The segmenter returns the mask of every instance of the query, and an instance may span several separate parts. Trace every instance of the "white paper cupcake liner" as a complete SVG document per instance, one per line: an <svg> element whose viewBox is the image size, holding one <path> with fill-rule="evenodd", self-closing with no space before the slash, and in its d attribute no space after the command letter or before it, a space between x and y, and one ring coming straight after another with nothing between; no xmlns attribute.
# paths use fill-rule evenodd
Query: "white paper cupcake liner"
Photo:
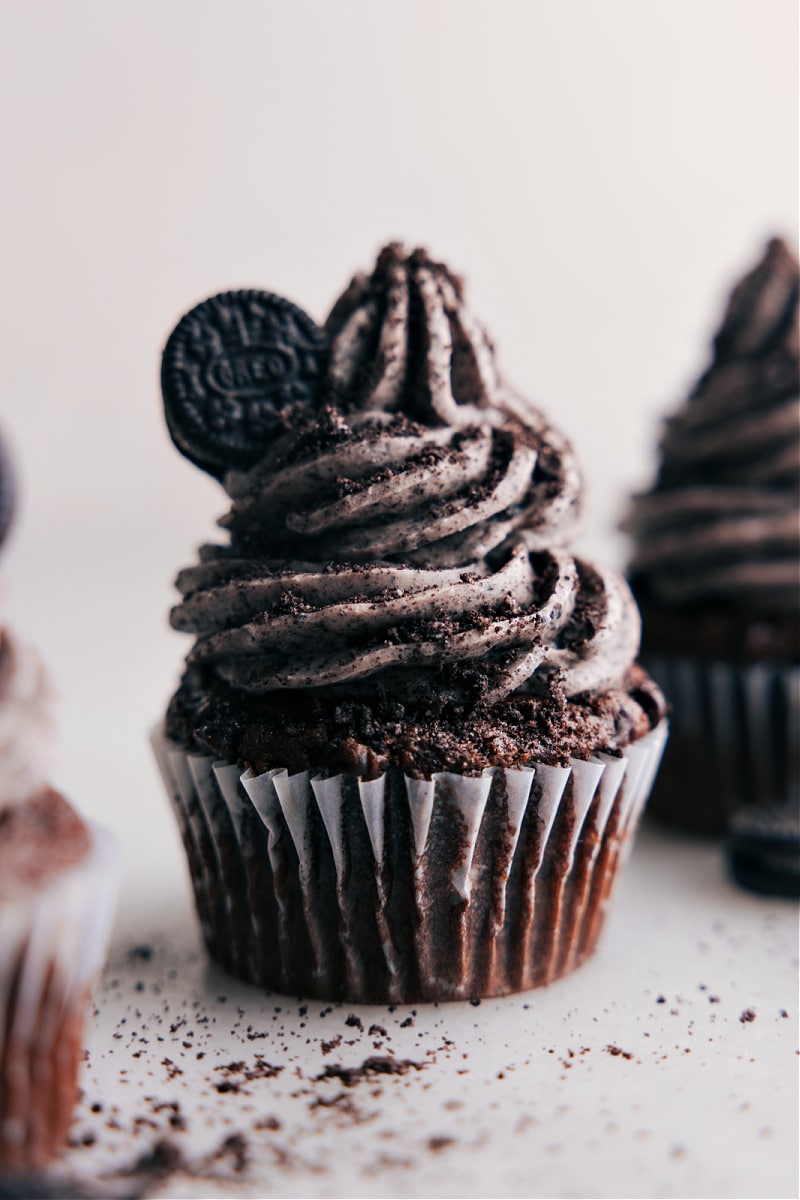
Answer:
<svg viewBox="0 0 800 1200"><path fill-rule="evenodd" d="M57 1149L65 1137L76 1096L76 1076L83 1045L82 1030L91 990L104 962L117 890L118 852L116 840L105 830L90 823L91 847L83 861L55 876L50 884L12 902L0 902L0 1167L18 1169L39 1165Z"/></svg>
<svg viewBox="0 0 800 1200"><path fill-rule="evenodd" d="M660 819L690 831L709 834L723 834L733 813L743 806L778 807L800 804L800 667L778 665L767 662L741 665L668 656L648 656L642 663L664 691L672 706L670 743L648 810Z"/></svg>
<svg viewBox="0 0 800 1200"><path fill-rule="evenodd" d="M199 919L210 953L234 973L271 989L292 994L374 1003L471 998L499 995L551 982L580 963L594 948L617 871L629 849L668 734L665 722L618 758L602 755L561 768L535 762L521 770L491 769L478 778L440 772L428 780L412 779L393 769L371 782L342 774L329 779L280 769L257 775L203 753L187 753L156 729L152 742L186 847Z"/></svg>

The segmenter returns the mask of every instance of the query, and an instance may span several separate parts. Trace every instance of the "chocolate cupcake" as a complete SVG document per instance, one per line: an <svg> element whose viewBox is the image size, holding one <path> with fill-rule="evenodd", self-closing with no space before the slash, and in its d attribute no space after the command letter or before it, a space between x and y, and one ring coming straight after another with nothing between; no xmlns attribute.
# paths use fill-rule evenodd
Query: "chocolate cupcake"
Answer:
<svg viewBox="0 0 800 1200"><path fill-rule="evenodd" d="M735 287L714 344L712 361L681 409L665 423L658 477L651 492L636 497L627 525L636 542L629 575L644 618L643 660L675 705L670 747L650 804L653 815L685 829L704 834L721 834L738 808L797 809L800 793L800 486L798 323L799 263L785 242L773 239L759 264Z"/></svg>
<svg viewBox="0 0 800 1200"><path fill-rule="evenodd" d="M220 475L213 435L216 398L207 380L232 380L223 408L238 460L222 478L231 501L224 543L202 546L199 563L181 572L172 625L195 636L181 683L153 740L184 840L203 934L211 954L235 973L277 991L376 1003L492 996L548 983L584 961L595 945L614 878L630 843L666 737L661 692L635 663L639 614L622 578L568 553L582 491L572 448L544 416L510 390L498 375L491 341L465 305L462 281L422 252L389 245L370 276L358 275L334 307L313 352L316 383L294 390L283 364L298 360L270 330L231 319L239 294L221 298L232 334L224 345L201 333L202 307L180 322L228 360L187 374L196 395L191 457ZM231 417L247 427L251 402L274 427L261 443L242 450ZM259 399L241 347L250 363L276 363ZM172 338L165 352L165 405L172 407Z"/></svg>
<svg viewBox="0 0 800 1200"><path fill-rule="evenodd" d="M84 822L60 794L46 784L52 733L50 682L37 654L4 629L0 633L0 1175L37 1168L55 1154L65 1139L77 1095L77 1076L83 1048L83 1030L91 988L102 964L114 900L116 849L108 834ZM6 480L0 479L0 495L6 495Z"/></svg>

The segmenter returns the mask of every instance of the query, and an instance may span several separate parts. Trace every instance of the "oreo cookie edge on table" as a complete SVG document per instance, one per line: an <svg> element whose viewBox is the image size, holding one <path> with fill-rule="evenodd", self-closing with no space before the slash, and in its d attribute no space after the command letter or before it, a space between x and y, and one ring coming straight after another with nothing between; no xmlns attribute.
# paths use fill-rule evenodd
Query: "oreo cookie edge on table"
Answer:
<svg viewBox="0 0 800 1200"><path fill-rule="evenodd" d="M303 310L280 296L257 290L238 290L214 295L186 313L169 337L162 357L161 386L169 435L183 456L219 479L230 469L248 469L296 414L317 407L328 354L325 334Z"/></svg>
<svg viewBox="0 0 800 1200"><path fill-rule="evenodd" d="M763 895L800 899L800 813L795 800L776 807L762 809L754 806L740 809L732 818L726 846L726 854L729 873L740 886Z"/></svg>

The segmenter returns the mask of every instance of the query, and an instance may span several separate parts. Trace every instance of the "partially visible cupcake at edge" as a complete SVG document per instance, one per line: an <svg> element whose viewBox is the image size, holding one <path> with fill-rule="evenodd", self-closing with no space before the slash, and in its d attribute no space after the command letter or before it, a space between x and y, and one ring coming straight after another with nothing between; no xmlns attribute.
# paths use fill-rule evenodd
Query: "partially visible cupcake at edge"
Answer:
<svg viewBox="0 0 800 1200"><path fill-rule="evenodd" d="M201 925L210 953L235 973L277 991L375 1003L483 997L546 984L583 962L595 945L611 889L633 836L666 736L663 695L636 663L639 615L624 580L565 549L575 530L582 486L571 446L542 413L519 397L498 375L492 342L466 306L462 280L424 253L393 244L383 250L371 275L357 274L320 330L295 306L267 293L239 292L212 298L186 315L168 341L161 370L168 426L180 451L223 481L231 503L221 541L201 547L199 562L180 573L172 625L195 636L183 677L154 743L184 840Z"/></svg>
<svg viewBox="0 0 800 1200"><path fill-rule="evenodd" d="M800 386L798 311L799 275L797 258L785 241L774 238L755 267L735 286L713 345L712 361L681 408L667 420L660 446L661 464L652 491L636 497L626 525L636 541L629 575L643 614L643 660L674 705L670 745L648 809L659 819L700 834L721 834L728 828L733 812L754 807L792 814L795 830L800 793Z"/></svg>
<svg viewBox="0 0 800 1200"><path fill-rule="evenodd" d="M0 1179L37 1169L56 1154L65 1141L78 1093L77 1078L83 1055L85 1019L89 1013L91 990L103 962L115 895L116 849L107 834L84 821L67 800L47 783L53 742L52 691L48 675L37 653L0 624ZM0 443L0 539L6 534L12 505L13 484L8 456Z"/></svg>

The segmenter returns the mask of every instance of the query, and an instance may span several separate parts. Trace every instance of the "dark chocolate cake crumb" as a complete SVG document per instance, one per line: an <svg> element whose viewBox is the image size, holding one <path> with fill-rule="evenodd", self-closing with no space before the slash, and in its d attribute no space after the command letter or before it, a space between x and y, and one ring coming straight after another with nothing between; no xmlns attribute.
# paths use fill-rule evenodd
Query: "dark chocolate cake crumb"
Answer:
<svg viewBox="0 0 800 1200"><path fill-rule="evenodd" d="M217 1160L229 1159L233 1170L237 1173L244 1171L249 1161L249 1151L247 1139L240 1132L226 1137L213 1157Z"/></svg>
<svg viewBox="0 0 800 1200"><path fill-rule="evenodd" d="M267 1130L275 1132L282 1128L281 1120L274 1116L267 1116L254 1122L253 1128L259 1130Z"/></svg>
<svg viewBox="0 0 800 1200"><path fill-rule="evenodd" d="M608 1044L605 1048L610 1055L616 1057L621 1057L627 1060L633 1060L634 1056L632 1053L628 1052L613 1044Z"/></svg>
<svg viewBox="0 0 800 1200"><path fill-rule="evenodd" d="M152 946L143 944L132 947L130 951L130 957L131 961L139 961L148 962L152 959L153 951Z"/></svg>
<svg viewBox="0 0 800 1200"><path fill-rule="evenodd" d="M429 1138L427 1143L429 1151L438 1152L450 1146L455 1144L457 1139L451 1136L445 1135L440 1135Z"/></svg>
<svg viewBox="0 0 800 1200"><path fill-rule="evenodd" d="M322 1109L332 1111L341 1119L339 1127L348 1127L354 1125L363 1125L374 1120L378 1117L378 1112L368 1112L355 1102L351 1094L344 1092L339 1092L332 1096L315 1096L308 1105L311 1112Z"/></svg>
<svg viewBox="0 0 800 1200"><path fill-rule="evenodd" d="M405 1075L412 1070L421 1072L428 1064L405 1059L399 1060L389 1056L370 1056L360 1066L351 1068L344 1067L338 1064L326 1066L323 1072L315 1078L320 1081L327 1079L339 1079L346 1088L354 1087L363 1080L385 1075Z"/></svg>
<svg viewBox="0 0 800 1200"><path fill-rule="evenodd" d="M400 701L382 688L362 700L311 692L287 692L246 695L228 687L203 667L190 666L168 708L166 736L182 745L208 750L260 772L283 766L293 773L311 768L329 774L346 773L373 779L392 765L419 779L448 769L464 775L480 775L487 766L519 767L532 760L566 766L572 757L587 759L599 751L617 754L653 728L664 714L663 702L645 707L640 702L646 678L640 668L632 668L619 689L567 698L559 693L555 675L547 695L515 695L485 710L474 698L463 703L448 694L448 678L457 676L468 689L473 665L444 665L431 686L412 701ZM473 681L476 687L485 686L480 671Z"/></svg>
<svg viewBox="0 0 800 1200"><path fill-rule="evenodd" d="M170 1081L183 1074L182 1069L177 1066L172 1059L165 1057L162 1061L162 1066L166 1067L167 1079Z"/></svg>

